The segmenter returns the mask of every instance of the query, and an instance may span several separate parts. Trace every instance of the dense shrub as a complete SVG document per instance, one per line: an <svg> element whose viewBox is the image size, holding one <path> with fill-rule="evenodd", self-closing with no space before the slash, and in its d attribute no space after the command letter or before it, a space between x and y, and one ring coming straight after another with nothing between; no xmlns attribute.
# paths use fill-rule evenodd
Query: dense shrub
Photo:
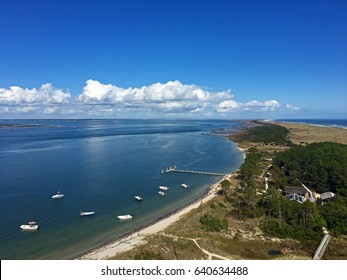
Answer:
<svg viewBox="0 0 347 280"><path fill-rule="evenodd" d="M282 145L286 145L290 143L288 140L288 130L285 128L279 125L267 124L261 124L263 125L253 127L249 129L245 135L243 137L244 140L252 142L262 142L266 144L274 143L277 144Z"/></svg>
<svg viewBox="0 0 347 280"><path fill-rule="evenodd" d="M325 204L319 206L319 209L321 214L324 218L327 224L327 226L330 230L332 234L337 236L341 234L347 234L347 206L346 199L338 195L332 199L333 200L328 203L323 203Z"/></svg>
<svg viewBox="0 0 347 280"><path fill-rule="evenodd" d="M200 218L200 223L202 224L202 228L206 231L215 232L219 232L228 228L228 225L227 221L216 218L206 214Z"/></svg>
<svg viewBox="0 0 347 280"><path fill-rule="evenodd" d="M257 175L262 172L261 171L259 167L260 162L262 157L262 155L256 148L252 148L248 150L247 156L244 162L240 167L240 176L245 179L250 179L253 175Z"/></svg>

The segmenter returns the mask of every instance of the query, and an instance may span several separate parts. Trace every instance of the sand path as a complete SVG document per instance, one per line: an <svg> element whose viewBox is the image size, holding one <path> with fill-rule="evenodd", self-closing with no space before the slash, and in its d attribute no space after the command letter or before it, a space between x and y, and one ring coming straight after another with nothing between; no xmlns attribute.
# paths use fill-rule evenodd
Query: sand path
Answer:
<svg viewBox="0 0 347 280"><path fill-rule="evenodd" d="M227 258L223 256L213 253L210 252L200 246L197 241L203 239L201 238L192 238L182 237L166 234L164 233L161 235L166 236L177 240L178 239L184 239L193 241L198 248L204 253L208 256L208 260L212 260L214 258L225 260L230 260L234 258L230 258L232 257Z"/></svg>

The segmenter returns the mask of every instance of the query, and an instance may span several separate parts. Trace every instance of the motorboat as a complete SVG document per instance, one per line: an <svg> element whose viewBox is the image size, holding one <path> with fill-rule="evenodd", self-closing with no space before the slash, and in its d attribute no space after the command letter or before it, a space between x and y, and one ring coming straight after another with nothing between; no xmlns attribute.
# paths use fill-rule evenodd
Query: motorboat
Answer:
<svg viewBox="0 0 347 280"><path fill-rule="evenodd" d="M169 190L169 187L165 186L159 186L159 189L162 190L167 190L165 191Z"/></svg>
<svg viewBox="0 0 347 280"><path fill-rule="evenodd" d="M60 192L60 189L56 194L52 196L52 199L59 199L65 196L64 195L64 194Z"/></svg>
<svg viewBox="0 0 347 280"><path fill-rule="evenodd" d="M38 229L39 228L39 224L38 226L35 221L30 221L29 223L25 225L22 225L19 227L23 230L33 231Z"/></svg>
<svg viewBox="0 0 347 280"><path fill-rule="evenodd" d="M91 216L95 214L95 212L93 211L89 212L81 211L80 214L80 216Z"/></svg>
<svg viewBox="0 0 347 280"><path fill-rule="evenodd" d="M166 196L166 193L162 191L159 191L158 194L162 196Z"/></svg>
<svg viewBox="0 0 347 280"><path fill-rule="evenodd" d="M138 201L142 201L144 199L140 196L135 196L135 199Z"/></svg>
<svg viewBox="0 0 347 280"><path fill-rule="evenodd" d="M187 189L189 186L186 184L181 184L182 187Z"/></svg>
<svg viewBox="0 0 347 280"><path fill-rule="evenodd" d="M126 214L128 215L120 215L116 217L120 220L128 220L133 218L133 215Z"/></svg>

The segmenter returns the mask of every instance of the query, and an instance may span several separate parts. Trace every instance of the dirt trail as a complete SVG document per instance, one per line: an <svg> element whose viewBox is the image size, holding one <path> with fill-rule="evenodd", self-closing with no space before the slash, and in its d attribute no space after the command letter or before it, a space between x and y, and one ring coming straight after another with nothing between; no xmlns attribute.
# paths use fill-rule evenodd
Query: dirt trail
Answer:
<svg viewBox="0 0 347 280"><path fill-rule="evenodd" d="M200 250L208 256L208 260L212 260L214 258L212 257L219 259L226 260L230 260L234 258L229 257L229 258L213 253L210 252L203 248L198 244L197 240L201 239L203 238L193 238L181 237L167 234L163 233L162 235L168 237L175 239L175 240L180 239L184 239L193 241Z"/></svg>

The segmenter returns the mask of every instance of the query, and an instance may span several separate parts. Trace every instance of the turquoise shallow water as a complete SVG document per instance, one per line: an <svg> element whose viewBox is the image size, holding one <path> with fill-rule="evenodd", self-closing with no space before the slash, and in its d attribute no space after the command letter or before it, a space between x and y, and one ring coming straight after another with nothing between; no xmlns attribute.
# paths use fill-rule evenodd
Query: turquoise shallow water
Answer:
<svg viewBox="0 0 347 280"><path fill-rule="evenodd" d="M236 145L219 134L235 132L241 125L236 122L213 120L195 121L179 120L4 120L0 120L0 209L2 214L0 218L0 259L68 259L108 242L152 222L165 215L184 206L203 194L210 185L221 178L216 176L177 173L161 174L162 169L175 164L177 168L226 173L236 170L243 161L242 153L237 149ZM41 228L36 232L22 232L18 227L30 220L36 220ZM170 186L167 197L160 197L157 193L160 185ZM135 217L129 221L119 221L116 216L130 213ZM55 201L50 199L59 189L65 194L65 198ZM96 211L93 217L79 217L79 211ZM141 202L135 201L134 195L140 195L145 199ZM190 185L189 189L181 188L181 182Z"/></svg>

